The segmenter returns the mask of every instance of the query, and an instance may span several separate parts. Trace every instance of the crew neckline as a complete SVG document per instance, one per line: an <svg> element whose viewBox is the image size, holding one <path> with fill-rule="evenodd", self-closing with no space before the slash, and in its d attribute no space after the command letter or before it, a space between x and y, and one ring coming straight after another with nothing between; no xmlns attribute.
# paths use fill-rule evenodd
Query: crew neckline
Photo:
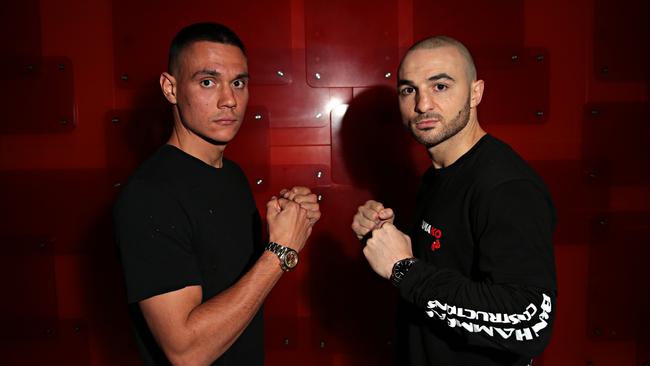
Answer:
<svg viewBox="0 0 650 366"><path fill-rule="evenodd" d="M479 139L469 150L462 155L454 162L450 165L446 167L440 168L435 168L432 164L432 166L428 168L425 174L425 178L429 178L435 176L442 176L447 175L455 171L464 164L464 162L474 155L479 148L493 138L490 134L487 133Z"/></svg>
<svg viewBox="0 0 650 366"><path fill-rule="evenodd" d="M217 168L208 164L200 159L192 155L173 145L167 143L162 146L161 149L166 149L173 152L187 160L193 162L197 165L201 166L211 171L218 172L223 170L229 162L224 156L222 159L223 164L221 168Z"/></svg>

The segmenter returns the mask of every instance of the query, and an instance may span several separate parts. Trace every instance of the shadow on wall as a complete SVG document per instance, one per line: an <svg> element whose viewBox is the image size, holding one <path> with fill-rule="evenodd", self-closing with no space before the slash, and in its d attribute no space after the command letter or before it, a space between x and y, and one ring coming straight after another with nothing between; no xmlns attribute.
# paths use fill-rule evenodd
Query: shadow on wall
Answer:
<svg viewBox="0 0 650 366"><path fill-rule="evenodd" d="M363 364L386 365L393 364L393 347L397 293L390 283L373 272L362 253L362 247L349 227L358 207L371 197L394 209L398 219L397 225L404 231L408 231L410 214L419 180L417 170L410 153L411 137L402 126L395 89L381 86L365 90L352 100L343 118L339 121L333 121L332 164L334 187L326 193L321 205L323 217L315 229L313 241L308 247L310 264L310 278L305 283L305 292L311 293L312 313L324 338L326 347L344 353Z"/></svg>
<svg viewBox="0 0 650 366"><path fill-rule="evenodd" d="M379 86L364 91L353 99L341 123L339 136L341 149L340 160L333 162L345 167L346 184L369 191L374 199L393 209L396 213L397 225L405 231L411 223L410 213L414 207L415 195L420 182L420 174L411 153L414 141L407 129L403 126L398 104L396 89L385 86Z"/></svg>
<svg viewBox="0 0 650 366"><path fill-rule="evenodd" d="M132 104L135 109L110 111L106 122L108 178L113 190L109 204L97 218L95 227L91 231L87 239L89 263L84 280L88 291L87 304L92 320L92 326L95 331L95 340L98 344L92 345L96 359L101 360L100 364L140 364L129 316L122 270L119 261L119 252L113 234L112 207L122 187L136 168L168 140L172 125L172 117L169 105L162 96L158 88L141 88Z"/></svg>

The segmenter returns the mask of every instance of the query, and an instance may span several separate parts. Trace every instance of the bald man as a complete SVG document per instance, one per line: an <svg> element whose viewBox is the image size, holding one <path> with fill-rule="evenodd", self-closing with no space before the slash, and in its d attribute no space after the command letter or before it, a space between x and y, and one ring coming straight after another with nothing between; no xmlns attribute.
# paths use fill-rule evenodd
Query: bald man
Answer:
<svg viewBox="0 0 650 366"><path fill-rule="evenodd" d="M551 198L543 182L519 155L507 145L484 131L478 122L477 109L484 91L484 82L478 79L470 52L459 41L439 35L419 42L408 50L399 68L398 97L403 123L417 141L427 149L433 165L424 174L416 202L415 223L407 235L393 225L395 213L383 204L372 200L359 207L351 225L355 234L366 243L363 252L374 271L398 287L400 295L397 344L397 363L401 365L531 365L533 357L540 354L550 339L556 292L555 268L552 241L556 218Z"/></svg>

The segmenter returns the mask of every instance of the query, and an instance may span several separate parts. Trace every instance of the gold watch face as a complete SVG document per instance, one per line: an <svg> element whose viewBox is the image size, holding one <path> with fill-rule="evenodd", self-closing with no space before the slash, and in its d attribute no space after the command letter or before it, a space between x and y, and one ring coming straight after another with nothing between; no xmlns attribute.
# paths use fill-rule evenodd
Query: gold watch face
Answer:
<svg viewBox="0 0 650 366"><path fill-rule="evenodd" d="M298 264L298 254L296 251L290 250L285 255L284 262L287 268L292 269Z"/></svg>

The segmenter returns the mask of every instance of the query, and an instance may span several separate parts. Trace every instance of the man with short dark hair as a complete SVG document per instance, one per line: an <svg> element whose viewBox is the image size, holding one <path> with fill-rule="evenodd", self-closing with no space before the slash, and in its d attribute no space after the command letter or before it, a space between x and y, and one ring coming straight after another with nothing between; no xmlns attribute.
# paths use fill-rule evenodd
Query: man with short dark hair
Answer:
<svg viewBox="0 0 650 366"><path fill-rule="evenodd" d="M145 365L263 365L262 303L283 272L297 266L298 256L320 214L316 196L303 186L281 191L267 203L267 218L270 240L262 252L257 248L260 231L260 219L246 177L235 163L223 157L224 150L237 133L243 119L248 100L248 75L247 60L242 42L229 28L215 23L200 23L186 27L177 34L170 49L169 70L160 76L160 85L165 97L172 105L174 121L173 131L167 143L137 169L123 190L114 210L116 237L120 250L129 301L139 349Z"/></svg>
<svg viewBox="0 0 650 366"><path fill-rule="evenodd" d="M461 43L449 37L439 36L420 41L408 50L399 67L398 98L404 124L418 142L426 147L433 164L424 175L416 202L415 223L407 236L393 225L394 212L381 203L371 200L362 205L353 219L352 228L359 239L367 240L363 252L373 270L399 287L400 301L398 317L397 357L399 365L528 365L533 357L541 353L549 341L555 310L556 283L552 239L556 218L550 196L542 181L521 157L507 145L484 131L478 123L477 107L482 98L484 82L476 79L476 71L471 55Z"/></svg>

